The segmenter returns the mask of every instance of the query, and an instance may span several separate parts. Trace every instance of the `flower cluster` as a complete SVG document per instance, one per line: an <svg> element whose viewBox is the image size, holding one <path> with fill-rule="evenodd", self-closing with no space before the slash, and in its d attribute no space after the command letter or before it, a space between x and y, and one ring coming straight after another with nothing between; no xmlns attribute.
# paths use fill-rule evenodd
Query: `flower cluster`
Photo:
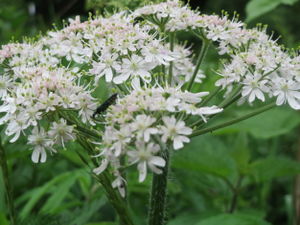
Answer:
<svg viewBox="0 0 300 225"><path fill-rule="evenodd" d="M104 136L98 145L98 135L93 135L93 140L85 139L100 150L98 156L103 163L94 171L99 174L111 166L116 178L112 184L124 195L124 180L122 176L122 169L130 165L137 165L140 182L145 179L148 169L159 174L166 163L163 154L169 146L176 150L181 148L189 141L189 136L193 131L201 128L198 124L207 121L212 114L220 113L223 109L221 103L212 106L209 102L219 91L226 90L224 102L234 102L231 96L238 97L240 102L247 102L251 104L257 99L265 101L269 98L276 98L276 104L281 105L287 102L293 109L300 109L300 56L295 52L291 53L276 43L267 33L265 28L260 27L249 29L235 17L230 20L226 14L222 16L201 14L176 0L169 0L159 4L146 6L131 12L121 12L106 18L100 17L91 18L83 22L77 17L61 30L53 30L38 39L4 45L0 50L0 97L2 102L0 124L6 124L5 134L13 137L10 142L16 141L22 133L28 136L28 143L33 146L32 161L37 162L45 162L47 152L56 153L55 146L65 146L66 142L76 139L76 134L85 135L86 131L80 134L79 127L85 131L98 129ZM211 46L215 46L221 60L222 67L217 70L219 76L215 84L219 88L203 102L202 98L209 92L197 91L193 87L194 82L201 82L206 77L200 67L207 51ZM117 103L110 106L104 116L93 118L99 101L91 96L98 96L99 85L107 85L111 93L119 90ZM199 54L195 54L191 47L177 40L179 31L192 33L202 41L202 48ZM197 121L191 125L196 117Z"/></svg>
<svg viewBox="0 0 300 225"><path fill-rule="evenodd" d="M143 17L148 21L150 26L159 27L163 22L168 31L191 30L204 40L216 43L220 55L227 54L230 56L229 60L225 60L223 69L219 71L221 78L216 82L216 86L220 86L227 89L227 93L231 92L236 85L242 89L241 95L243 97L240 102L247 100L251 104L256 98L265 102L265 96L276 97L276 104L281 105L287 102L293 109L300 109L299 79L300 69L299 70L300 57L295 54L292 56L267 35L266 28L262 28L246 29L244 24L236 19L229 20L226 16L220 17L216 15L206 15L190 10L187 6L183 6L179 1L169 1L159 4L146 6L137 10L133 13L133 17Z"/></svg>
<svg viewBox="0 0 300 225"><path fill-rule="evenodd" d="M106 124L99 156L103 159L101 165L93 171L98 174L102 172L109 164L113 167L114 173L119 181L123 180L121 176L120 169L129 165L137 164L139 175L139 181L141 182L146 178L147 168L156 173L161 173L160 167L164 167L166 161L159 155L163 155L166 150L162 147L170 145L175 150L182 148L184 144L190 141L188 137L192 132L192 128L188 127L182 119L183 116L192 115L201 116L205 121L205 116L218 113L223 110L215 106L205 107L197 107L197 104L201 102L203 96L207 95L207 92L192 93L187 91L183 92L178 88L164 88L160 87L146 88L136 87L130 94L118 100L116 104L111 106L107 111L106 118ZM119 182L119 189L125 186L123 183ZM125 165L120 161L126 157Z"/></svg>

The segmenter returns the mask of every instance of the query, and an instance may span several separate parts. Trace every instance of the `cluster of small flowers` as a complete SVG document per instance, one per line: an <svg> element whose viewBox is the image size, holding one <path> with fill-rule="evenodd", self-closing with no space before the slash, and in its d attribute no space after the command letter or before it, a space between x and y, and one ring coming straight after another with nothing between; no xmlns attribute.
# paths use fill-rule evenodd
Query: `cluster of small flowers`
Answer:
<svg viewBox="0 0 300 225"><path fill-rule="evenodd" d="M246 29L244 24L234 19L228 20L227 16L220 17L216 15L206 15L193 11L186 6L184 6L178 1L168 1L163 3L144 7L136 10L133 14L134 17L144 17L149 21L152 26L156 26L164 20L166 28L170 31L185 30L192 30L204 39L217 43L219 54L228 54L231 58L225 62L223 69L218 72L222 77L216 82L216 86L220 86L227 89L227 94L232 91L234 85L240 86L242 90L241 95L243 97L240 102L247 100L251 104L256 98L265 102L265 95L272 97L277 97L276 104L281 105L287 102L293 109L300 109L300 86L299 82L300 66L300 57L295 53L293 57L266 34L266 28L262 28Z"/></svg>
<svg viewBox="0 0 300 225"><path fill-rule="evenodd" d="M96 85L101 77L105 77L106 82L111 82L118 84L125 82L129 79L133 82L137 82L141 79L148 84L151 80L152 70L161 65L168 66L171 61L178 62L183 59L189 63L185 64L178 68L178 73L173 74L182 80L183 73L190 77L193 74L184 72L192 65L192 60L189 52L177 51L178 48L171 52L162 39L156 34L149 34L149 26L141 26L138 24L134 24L131 17L122 12L114 15L108 18L97 18L82 23L77 16L75 20L71 20L71 24L63 30L54 32L49 32L49 38L44 38L43 43L47 46L51 46L51 54L61 57L65 57L69 61L73 60L78 64L90 63L91 67L88 74L92 75ZM204 77L200 73L199 78Z"/></svg>
<svg viewBox="0 0 300 225"><path fill-rule="evenodd" d="M168 88L157 87L151 88L142 88L138 87L129 94L123 98L119 99L115 105L110 106L106 115L106 124L103 138L101 151L99 155L103 159L101 165L93 171L99 175L110 163L118 180L118 188L122 189L124 186L119 169L128 165L122 165L121 158L128 157L128 160L122 160L130 165L136 164L139 172L139 181L142 182L146 178L147 172L147 167L152 171L159 174L161 171L158 167L165 167L165 160L160 156L164 151L163 145L171 145L174 150L178 150L184 146L184 143L189 142L188 135L192 134L192 129L186 125L184 121L180 118L184 115L194 115L201 116L205 121L205 115L217 114L223 110L215 106L205 107L197 107L197 104L201 102L201 98L209 93L205 92L193 93L170 87ZM120 189L121 194L125 192Z"/></svg>
<svg viewBox="0 0 300 225"><path fill-rule="evenodd" d="M166 145L172 145L174 149L182 148L192 130L184 121L188 116L199 116L206 122L206 115L218 113L223 110L215 106L199 107L199 102L208 92L191 93L182 91L188 82L200 82L204 75L193 62L192 51L186 46L176 42L171 44L171 49L167 42L168 34L173 38L177 31L190 31L202 39L204 44L211 43L216 44L219 55L227 55L223 62L223 68L217 72L222 76L215 84L230 92L237 89L243 100L252 103L256 98L265 102L265 96L277 97L277 106L287 102L293 109L300 109L299 79L300 69L300 56L291 55L268 36L265 29L246 29L244 24L235 18L230 20L226 15L222 16L201 14L183 5L177 0L169 0L163 3L143 7L131 13L121 12L107 18L97 17L83 22L77 17L61 30L54 30L37 40L5 45L0 51L0 62L3 73L0 77L0 97L3 102L0 111L6 113L0 120L0 124L7 124L6 135L14 135L11 141L16 141L25 130L35 127L28 139L30 144L34 145L32 160L36 162L46 160L46 151L55 152L54 144L64 145L64 143L75 138L75 129L66 123L55 110L69 109L78 113L83 123L95 125L92 116L96 108L96 100L91 95L99 83L99 79L103 79L108 83L130 93L117 100L117 104L110 107L104 119L106 124L99 156L103 158L101 165L94 171L99 174L110 164L117 179L112 183L124 195L124 181L120 171L123 167L121 157L126 156L127 164L138 164L139 180L144 181L148 168L155 173L160 173L165 164L162 154ZM42 125L45 116L52 119L45 119L50 128L45 130ZM139 17L146 19L143 23L139 23ZM166 82L166 72L171 79Z"/></svg>
<svg viewBox="0 0 300 225"><path fill-rule="evenodd" d="M300 67L300 56L291 56L285 51L274 41L267 36L264 31L253 30L253 37L255 37L248 45L244 51L240 50L233 53L228 61L224 63L224 68L219 72L222 78L217 81L215 85L225 88L230 91L235 83L243 89L241 93L242 97L241 102L247 100L250 104L256 99L263 101L265 101L265 95L272 97L277 97L276 102L277 105L281 105L287 102L293 109L300 109L300 85L299 81Z"/></svg>
<svg viewBox="0 0 300 225"><path fill-rule="evenodd" d="M10 81L6 81L6 84L10 84L6 92L1 92L3 104L0 107L0 112L5 112L5 114L0 120L0 124L6 124L7 126L5 134L9 136L14 135L10 142L15 142L20 136L21 132L30 127L37 127L45 115L51 116L58 109L72 109L77 111L83 122L91 121L89 122L92 123L91 116L96 108L96 104L94 100L91 96L90 91L75 82L76 76L70 71L63 68L51 69L43 67L30 67L15 72L18 76L14 82ZM44 132L40 128L41 132L38 130L33 130L34 134L40 133L43 140L44 138ZM33 157L36 156L38 151L33 151ZM66 125L67 130L71 128ZM71 139L65 139L66 142ZM72 132L67 132L71 135ZM50 142L55 144L55 141ZM44 157L40 160L43 161ZM42 151L40 147L40 152Z"/></svg>
<svg viewBox="0 0 300 225"><path fill-rule="evenodd" d="M189 30L198 31L200 30L199 35L211 41L218 42L220 53L224 54L229 52L230 47L239 48L242 44L246 44L252 38L250 33L245 28L244 24L236 19L229 20L226 16L220 17L216 15L212 15L200 14L200 12L191 10L187 5L183 5L179 0L169 0L169 1L158 4L146 6L136 10L132 14L133 18L141 17L145 17L149 25L158 29L161 24L165 22L165 30L173 32L183 30Z"/></svg>
<svg viewBox="0 0 300 225"><path fill-rule="evenodd" d="M71 140L75 140L75 136L73 130L73 126L69 126L64 119L60 119L60 121L52 123L48 132L45 132L44 128L40 127L39 129L37 126L32 129L32 133L28 136L28 143L34 146L33 152L31 157L32 161L36 163L41 162L43 162L42 163L46 161L47 155L46 150L50 151L50 153L56 153L56 150L52 147L55 145L65 147L64 143L69 141Z"/></svg>
<svg viewBox="0 0 300 225"><path fill-rule="evenodd" d="M107 82L121 83L129 79L137 81L139 77L146 82L151 81L152 71L158 65L169 66L170 61L180 61L174 70L174 81L188 80L192 74L192 69L196 66L192 65L191 51L185 50L183 46L177 45L174 51L170 51L163 40L148 32L147 28L142 28L138 24L134 25L126 15L121 13L108 18L98 18L81 23L78 16L75 20L70 20L70 25L61 30L50 32L36 41L29 41L22 43L15 43L2 46L0 53L0 61L3 65L4 71L0 78L0 95L3 102L0 111L7 113L0 120L1 124L7 124L6 135L14 135L10 142L15 142L23 131L33 126L37 126L39 121L50 111L54 111L59 108L77 110L83 122L93 124L92 115L96 107L96 101L91 96L91 91L86 90L93 88L100 78L104 75ZM88 74L92 81L87 89L79 82L83 74ZM86 64L90 67L89 71L82 71ZM199 71L198 82L204 75ZM63 66L64 61L68 62L67 68Z"/></svg>

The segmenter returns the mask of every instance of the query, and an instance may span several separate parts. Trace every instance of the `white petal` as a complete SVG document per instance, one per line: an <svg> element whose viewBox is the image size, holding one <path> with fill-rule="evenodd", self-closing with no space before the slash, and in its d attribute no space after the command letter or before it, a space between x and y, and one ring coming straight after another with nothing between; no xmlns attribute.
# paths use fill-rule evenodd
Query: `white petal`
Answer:
<svg viewBox="0 0 300 225"><path fill-rule="evenodd" d="M147 167L146 162L142 162L138 164L139 176L139 182L143 182L145 180L147 173Z"/></svg>
<svg viewBox="0 0 300 225"><path fill-rule="evenodd" d="M149 163L153 164L157 166L164 167L166 163L164 159L161 157L157 156L153 156L149 161Z"/></svg>

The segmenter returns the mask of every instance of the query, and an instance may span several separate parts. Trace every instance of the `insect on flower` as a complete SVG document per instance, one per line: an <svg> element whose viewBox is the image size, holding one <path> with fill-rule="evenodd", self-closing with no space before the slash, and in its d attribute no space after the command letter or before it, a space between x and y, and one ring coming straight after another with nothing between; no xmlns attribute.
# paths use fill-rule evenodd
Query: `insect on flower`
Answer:
<svg viewBox="0 0 300 225"><path fill-rule="evenodd" d="M114 104L117 98L118 94L116 93L111 96L102 104L97 108L93 115L93 117L94 119L96 115L101 113L107 110L107 109L110 105Z"/></svg>

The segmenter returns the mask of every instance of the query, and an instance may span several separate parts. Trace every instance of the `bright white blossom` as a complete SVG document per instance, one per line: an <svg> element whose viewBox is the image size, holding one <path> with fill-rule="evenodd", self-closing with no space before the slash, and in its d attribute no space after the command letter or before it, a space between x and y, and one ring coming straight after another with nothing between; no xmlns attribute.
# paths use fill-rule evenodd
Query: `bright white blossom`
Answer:
<svg viewBox="0 0 300 225"><path fill-rule="evenodd" d="M49 150L51 154L51 152L56 152L52 147L52 146L54 143L53 142L47 135L43 128L40 128L40 130L36 127L32 130L32 134L28 136L28 143L32 145L33 145L32 161L36 163L40 162L44 163L46 161L47 155L46 150Z"/></svg>
<svg viewBox="0 0 300 225"><path fill-rule="evenodd" d="M5 134L12 137L9 142L16 142L21 135L27 135L28 143L33 147L32 162L46 162L47 152L56 153L55 147L65 147L65 143L87 136L83 139L100 151L94 153L101 163L93 170L97 174L110 169L115 177L112 184L124 197L126 183L122 171L129 166L136 166L140 182L145 180L149 171L159 174L166 164L165 153L171 149L178 150L188 143L193 132L201 128L198 123L206 123L212 115L220 113L224 110L217 104L209 104L209 92L200 90L201 85L189 90L194 82L201 83L213 71L219 76L215 83L225 98L232 96L240 98L239 102L247 102L251 105L257 100L265 102L271 99L278 105L288 104L295 109L300 109L300 55L296 52L291 54L270 37L264 27L249 29L235 17L231 19L225 14L221 16L204 14L192 10L178 0L168 0L162 3L148 5L131 12L123 11L108 17L95 17L81 22L79 16L69 20L69 24L60 30L53 30L38 39L4 45L0 48L0 110L1 114L0 125L5 124ZM221 59L220 68L202 71L205 60L197 64L198 53L194 52L192 46L176 41L170 45L169 40L173 37L177 39L179 32L191 32L198 38L203 46L215 46ZM118 98L102 102L97 97L107 88L111 94L118 90Z"/></svg>

